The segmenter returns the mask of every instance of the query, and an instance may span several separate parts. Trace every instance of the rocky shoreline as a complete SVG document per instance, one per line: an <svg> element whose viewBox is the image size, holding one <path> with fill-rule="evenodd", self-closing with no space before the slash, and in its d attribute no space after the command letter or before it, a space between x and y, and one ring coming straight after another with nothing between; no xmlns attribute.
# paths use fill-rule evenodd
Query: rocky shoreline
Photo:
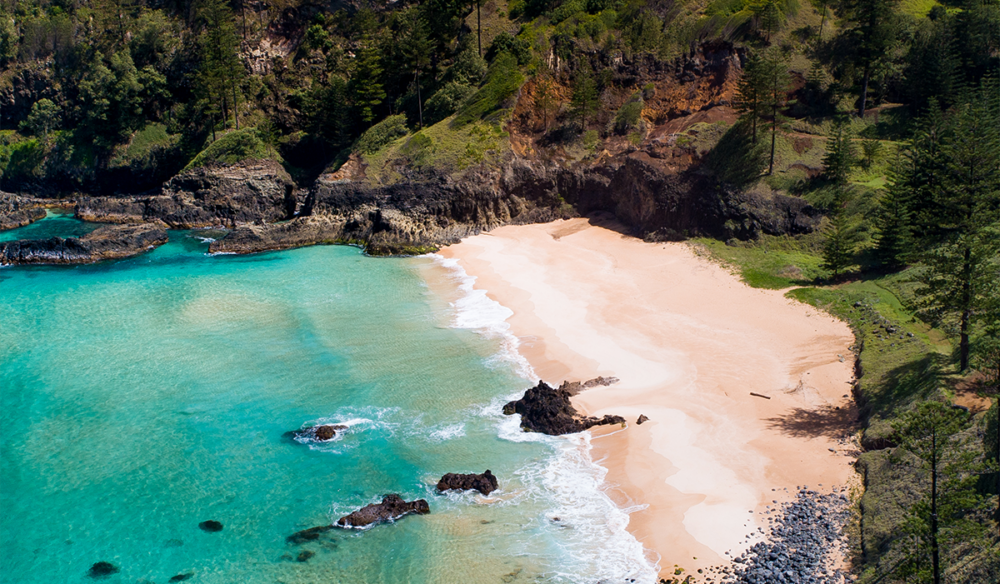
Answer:
<svg viewBox="0 0 1000 584"><path fill-rule="evenodd" d="M41 240L19 240L0 243L0 264L6 265L23 264L85 264L111 259L121 259L137 255L168 242L168 235L164 225L156 223L147 223L138 225L111 225L105 226L79 238L65 238L57 237Z"/></svg>
<svg viewBox="0 0 1000 584"><path fill-rule="evenodd" d="M72 205L78 219L111 224L157 224L174 230L225 226L231 233L212 244L209 251L246 254L318 244L345 243L362 245L372 255L416 255L504 225L533 223L608 212L631 234L652 241L677 240L696 235L746 239L761 234L790 234L808 232L818 225L820 213L800 199L776 194L767 196L721 191L693 172L672 173L646 151L633 151L598 164L568 168L556 164L513 157L498 168L476 167L457 177L434 173L384 186L347 169L321 175L309 189L299 189L279 163L272 160L246 160L235 165L194 168L171 178L156 194L119 196L84 196L58 202ZM0 229L11 229L45 216L41 206L52 201L19 195L5 195L0 206ZM60 262L73 264L75 255L68 254Z"/></svg>

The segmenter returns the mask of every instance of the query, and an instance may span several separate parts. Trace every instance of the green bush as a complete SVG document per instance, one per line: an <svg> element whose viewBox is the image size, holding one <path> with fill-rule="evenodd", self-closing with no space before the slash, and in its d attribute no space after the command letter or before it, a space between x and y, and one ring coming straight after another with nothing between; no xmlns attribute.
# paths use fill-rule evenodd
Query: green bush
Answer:
<svg viewBox="0 0 1000 584"><path fill-rule="evenodd" d="M426 124L430 125L442 120L458 110L462 105L476 90L472 87L454 81L446 84L425 102L425 109L424 116Z"/></svg>
<svg viewBox="0 0 1000 584"><path fill-rule="evenodd" d="M0 162L3 180L19 181L28 180L41 176L41 167L45 157L45 147L37 138L13 143L3 149L7 151L0 158Z"/></svg>
<svg viewBox="0 0 1000 584"><path fill-rule="evenodd" d="M397 139L408 134L405 115L398 115L390 116L368 129L355 143L353 150L363 154L373 154Z"/></svg>
<svg viewBox="0 0 1000 584"><path fill-rule="evenodd" d="M426 162L428 157L434 150L432 139L420 131L407 140L400 149L401 153L409 158L412 163L417 166L421 166Z"/></svg>
<svg viewBox="0 0 1000 584"><path fill-rule="evenodd" d="M484 85L469 98L452 123L456 127L460 127L480 119L485 115L499 108L504 101L516 93L523 83L524 78L518 69L517 62L513 56L506 52L500 54L489 68Z"/></svg>
<svg viewBox="0 0 1000 584"><path fill-rule="evenodd" d="M617 112L613 122L615 131L620 134L624 134L639 127L641 119L641 114L643 107L643 101L633 99L624 104Z"/></svg>
<svg viewBox="0 0 1000 584"><path fill-rule="evenodd" d="M531 50L530 43L523 39L516 37L506 32L500 32L493 40L486 53L486 59L492 63L505 53L513 55L516 60L518 65L525 65L530 61L531 55Z"/></svg>
<svg viewBox="0 0 1000 584"><path fill-rule="evenodd" d="M272 159L280 161L280 157L274 148L263 140L256 128L249 128L227 133L211 144L201 152L189 163L185 169L214 165L226 165L235 164L241 161L251 159Z"/></svg>

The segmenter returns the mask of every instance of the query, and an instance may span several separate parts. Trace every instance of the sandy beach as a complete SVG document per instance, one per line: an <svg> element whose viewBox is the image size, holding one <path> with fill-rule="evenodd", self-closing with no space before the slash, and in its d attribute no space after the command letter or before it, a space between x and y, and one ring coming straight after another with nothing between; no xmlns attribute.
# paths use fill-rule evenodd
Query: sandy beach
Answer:
<svg viewBox="0 0 1000 584"><path fill-rule="evenodd" d="M854 471L839 439L850 433L853 335L847 325L808 306L786 299L782 291L753 289L685 243L646 243L583 218L540 225L504 227L446 248L440 254L455 259L489 296L515 312L508 322L521 343L520 350L541 378L554 385L566 380L587 380L601 375L619 377L620 383L585 391L574 398L575 407L591 415L618 414L630 420L626 431L595 431L593 458L608 469L609 494L621 506L646 505L631 515L629 529L659 564L661 577L674 576L675 564L691 574L700 568L719 565L744 548L761 523L759 514L802 484L820 491L845 484ZM637 426L638 415L647 415L650 421Z"/></svg>

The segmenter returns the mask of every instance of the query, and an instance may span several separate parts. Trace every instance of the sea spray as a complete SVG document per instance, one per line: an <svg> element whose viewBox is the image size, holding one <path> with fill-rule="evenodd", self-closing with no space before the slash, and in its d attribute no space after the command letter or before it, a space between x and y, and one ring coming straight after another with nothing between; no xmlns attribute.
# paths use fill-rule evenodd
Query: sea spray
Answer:
<svg viewBox="0 0 1000 584"><path fill-rule="evenodd" d="M520 430L518 416L502 416L503 404L522 397L523 392L495 398L477 412L481 416L494 419L499 437L506 441L543 443L552 449L554 455L546 461L525 466L517 473L526 489L499 503L510 505L525 499L546 499L548 509L542 520L546 528L570 531L573 535L561 538L560 547L569 561L554 570L553 580L589 581L633 579L637 582L655 582L658 570L645 556L643 547L627 529L629 513L645 509L645 505L621 509L607 496L605 478L608 470L593 462L591 436L588 432L556 437ZM462 295L452 303L453 313L452 327L473 330L489 338L500 339L501 350L496 357L515 369L519 376L534 383L539 379L530 365L518 351L519 341L511 332L507 320L514 312L487 296L487 291L474 288L476 278L467 274L457 260L431 254L435 262L449 271L455 280Z"/></svg>

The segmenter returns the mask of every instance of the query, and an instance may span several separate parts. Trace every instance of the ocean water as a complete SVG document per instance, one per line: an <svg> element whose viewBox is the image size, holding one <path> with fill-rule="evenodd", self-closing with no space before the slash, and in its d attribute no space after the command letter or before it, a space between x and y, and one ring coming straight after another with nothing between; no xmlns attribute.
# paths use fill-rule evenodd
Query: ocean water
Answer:
<svg viewBox="0 0 1000 584"><path fill-rule="evenodd" d="M208 255L204 232L171 232L171 242L142 256L122 261L75 267L4 267L0 273L0 583L163 582L187 573L191 583L426 582L610 582L654 580L654 570L625 528L628 518L603 492L604 470L590 462L588 435L556 438L520 432L515 417L501 416L501 404L518 396L534 379L502 321L511 313L472 289L472 279L442 258L374 259L351 247L316 247L250 256ZM325 524L390 492L428 500L432 512L363 530L333 530L317 540L297 545L286 539L299 530ZM481 472L489 467L499 478L501 488L488 497L470 493L437 494L433 485L445 472ZM350 430L328 444L301 444L285 433L320 421L347 424ZM71 218L54 216L3 237L44 237L89 229ZM120 572L95 581L86 572L98 560L114 563ZM197 524L210 518L225 525L220 533L205 533Z"/></svg>

